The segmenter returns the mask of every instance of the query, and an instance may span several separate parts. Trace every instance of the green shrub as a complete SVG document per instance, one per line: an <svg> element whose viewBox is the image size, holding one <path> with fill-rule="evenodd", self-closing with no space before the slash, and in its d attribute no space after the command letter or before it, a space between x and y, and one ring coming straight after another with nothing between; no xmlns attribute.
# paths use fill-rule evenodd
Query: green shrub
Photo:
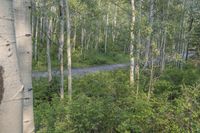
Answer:
<svg viewBox="0 0 200 133"><path fill-rule="evenodd" d="M162 132L172 132L176 133L183 132L188 132L188 123L192 123L191 128L196 132L200 127L199 122L200 111L199 113L200 95L199 86L198 82L191 84L188 76L195 75L198 73L196 69L184 68L184 70L171 69L163 73L154 83L154 91L149 101L147 98L147 93L145 89L148 78L145 73L141 75L140 88L139 94L136 98L136 88L129 85L129 72L126 70L119 70L112 72L106 72L87 75L83 77L75 77L73 81L73 100L69 102L66 94L64 100L60 100L58 93L59 91L59 80L55 78L50 84L46 79L34 80L34 106L36 129L37 133L88 133L96 132L94 133L129 133L134 132L138 133L143 132L153 132L157 133ZM191 80L197 81L199 77L195 76Z"/></svg>

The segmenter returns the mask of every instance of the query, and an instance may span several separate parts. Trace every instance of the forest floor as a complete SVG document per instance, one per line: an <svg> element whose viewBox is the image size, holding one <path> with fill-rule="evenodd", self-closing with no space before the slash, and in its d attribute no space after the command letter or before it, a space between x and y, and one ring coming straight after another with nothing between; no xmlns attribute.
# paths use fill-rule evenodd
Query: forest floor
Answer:
<svg viewBox="0 0 200 133"><path fill-rule="evenodd" d="M93 73L104 71L112 71L120 68L124 68L128 67L128 64L114 64L112 65L104 65L91 67L83 68L73 68L72 70L72 74L73 76L78 75L83 75ZM34 78L41 78L48 77L48 72L42 71L33 71L32 76ZM52 73L53 76L59 76L60 72L59 70L53 70ZM65 69L64 74L67 75L67 70L66 71Z"/></svg>

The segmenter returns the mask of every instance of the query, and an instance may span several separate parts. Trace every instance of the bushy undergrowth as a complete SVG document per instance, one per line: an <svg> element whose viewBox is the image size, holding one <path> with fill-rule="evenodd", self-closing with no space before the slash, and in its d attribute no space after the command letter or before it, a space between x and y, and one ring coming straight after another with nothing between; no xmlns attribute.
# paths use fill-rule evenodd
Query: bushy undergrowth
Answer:
<svg viewBox="0 0 200 133"><path fill-rule="evenodd" d="M34 80L34 106L36 129L37 133L133 133L141 133L139 132L148 133L153 132L157 133L164 132L176 133L193 132L200 132L200 81L199 83L200 75L200 70L191 66L183 68L183 70L175 69L167 69L158 79L154 80L154 91L149 101L147 98L146 88L148 88L148 83L146 83L148 78L144 73L141 77L139 94L136 98L136 91L135 87L129 87L129 80L128 71L124 70L120 70L112 72L107 72L87 75L83 77L75 77L73 81L73 100L68 102L67 94L64 100L60 100L59 95L59 80L55 78L52 83L48 84L47 80L45 79Z"/></svg>

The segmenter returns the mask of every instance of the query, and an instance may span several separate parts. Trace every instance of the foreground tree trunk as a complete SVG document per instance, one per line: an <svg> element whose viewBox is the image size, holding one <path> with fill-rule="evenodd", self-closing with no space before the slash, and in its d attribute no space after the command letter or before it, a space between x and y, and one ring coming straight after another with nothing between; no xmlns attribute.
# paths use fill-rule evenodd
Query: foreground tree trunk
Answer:
<svg viewBox="0 0 200 133"><path fill-rule="evenodd" d="M33 133L34 131L34 126L33 107L33 102L32 83L32 74L31 76L32 68L32 47L31 28L31 16L30 18L31 12L31 2L30 0L25 2L24 0L14 0L15 14L15 25L16 35L17 49L19 60L19 65L21 78L24 85L24 97L23 116L23 123L24 133Z"/></svg>
<svg viewBox="0 0 200 133"><path fill-rule="evenodd" d="M1 52L0 61L0 133L22 133L23 131L23 113L22 109L23 105L23 86L20 80L20 76L17 57L15 32L14 27L13 5L12 0L0 0L0 24L1 28L0 33L0 54Z"/></svg>

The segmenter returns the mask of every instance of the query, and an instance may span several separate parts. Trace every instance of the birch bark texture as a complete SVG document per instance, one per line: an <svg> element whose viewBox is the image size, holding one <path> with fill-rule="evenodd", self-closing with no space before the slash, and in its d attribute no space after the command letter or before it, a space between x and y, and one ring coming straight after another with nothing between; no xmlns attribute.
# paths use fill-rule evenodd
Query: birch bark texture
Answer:
<svg viewBox="0 0 200 133"><path fill-rule="evenodd" d="M32 49L31 26L31 1L29 0L13 0L15 12L14 11L15 20L16 40L18 57L19 59L19 64L20 74L22 82L24 85L24 92L23 111L23 127L24 133L33 133L34 131L34 126L33 107L33 102L32 83L32 74L31 76L32 68Z"/></svg>
<svg viewBox="0 0 200 133"><path fill-rule="evenodd" d="M132 13L131 26L131 31L130 35L131 34L130 49L130 84L133 85L134 83L134 73L135 67L134 69L135 65L134 50L134 43L133 45L135 37L134 35L134 31L135 17L135 4L134 0L131 0Z"/></svg>
<svg viewBox="0 0 200 133"><path fill-rule="evenodd" d="M1 52L0 61L0 133L22 133L23 131L23 113L22 109L23 103L22 105L23 95L23 86L20 80L20 74L19 70L17 54L16 47L16 42L14 26L13 4L13 0L0 0L0 33L0 54Z"/></svg>

